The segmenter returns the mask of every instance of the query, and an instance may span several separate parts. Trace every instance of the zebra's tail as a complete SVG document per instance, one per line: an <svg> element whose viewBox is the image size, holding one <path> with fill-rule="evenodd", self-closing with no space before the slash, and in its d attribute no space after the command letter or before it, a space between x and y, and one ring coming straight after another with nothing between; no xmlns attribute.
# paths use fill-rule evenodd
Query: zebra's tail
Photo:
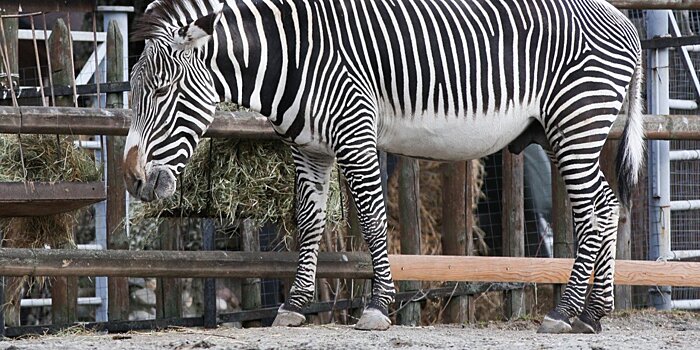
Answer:
<svg viewBox="0 0 700 350"><path fill-rule="evenodd" d="M629 208L631 193L638 180L639 171L644 163L645 139L642 112L643 114L643 102L641 94L643 75L641 64L641 59L639 59L631 81L628 93L629 102L628 115L617 154L616 165L618 181L618 190L621 202L625 207Z"/></svg>

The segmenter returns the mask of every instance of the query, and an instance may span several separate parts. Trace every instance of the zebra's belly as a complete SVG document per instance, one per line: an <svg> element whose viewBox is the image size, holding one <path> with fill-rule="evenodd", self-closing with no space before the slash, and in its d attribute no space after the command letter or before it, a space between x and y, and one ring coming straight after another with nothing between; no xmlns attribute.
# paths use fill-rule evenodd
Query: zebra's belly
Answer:
<svg viewBox="0 0 700 350"><path fill-rule="evenodd" d="M450 161L473 159L479 158L496 152L504 148L524 131L535 116L522 110L518 112L498 113L490 115L464 116L446 116L424 115L408 117L399 117L395 116L382 118L379 123L378 136L378 144L379 148L388 152L419 158Z"/></svg>

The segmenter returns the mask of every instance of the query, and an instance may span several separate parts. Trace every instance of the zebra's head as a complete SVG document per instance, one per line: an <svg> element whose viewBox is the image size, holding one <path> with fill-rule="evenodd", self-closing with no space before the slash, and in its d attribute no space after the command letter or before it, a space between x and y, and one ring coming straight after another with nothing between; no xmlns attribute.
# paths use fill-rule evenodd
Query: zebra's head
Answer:
<svg viewBox="0 0 700 350"><path fill-rule="evenodd" d="M140 35L145 41L145 48L131 74L131 100L133 115L124 150L124 177L127 189L132 195L146 202L171 196L176 191L176 176L182 172L193 153L200 139L212 121L218 98L210 71L205 64L203 48L211 36L222 12L216 12L179 26L152 15L142 22Z"/></svg>

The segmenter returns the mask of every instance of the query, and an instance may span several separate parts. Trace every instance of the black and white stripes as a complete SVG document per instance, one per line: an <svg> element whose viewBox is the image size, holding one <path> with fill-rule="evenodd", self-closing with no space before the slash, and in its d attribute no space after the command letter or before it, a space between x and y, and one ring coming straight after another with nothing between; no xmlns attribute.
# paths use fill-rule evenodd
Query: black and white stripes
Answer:
<svg viewBox="0 0 700 350"><path fill-rule="evenodd" d="M632 23L604 0L267 0L157 0L150 5L139 34L147 40L146 51L135 68L132 83L137 113L127 147L140 150L145 168L167 166L175 174L180 172L210 120L216 99L229 100L267 115L277 133L293 148L297 174L300 257L297 277L283 311L294 313L313 297L318 242L324 226L327 178L335 158L346 177L359 212L363 232L371 253L375 272L371 308L385 314L395 292L387 257L386 220L376 148L406 155L443 160L471 159L498 151L517 139L542 141L558 165L573 204L579 251L570 282L560 305L545 320L568 324L568 318L582 315L578 322L596 330L599 318L612 309L612 284L618 201L601 173L597 158L629 89L631 96L630 112L620 159L622 198L626 199L641 162L643 146L640 118L640 42ZM388 327L388 321L369 312L357 327L375 329ZM594 270L596 278L589 302L584 310L587 281ZM304 321L298 316L277 323L291 325ZM522 135L527 130L539 136Z"/></svg>

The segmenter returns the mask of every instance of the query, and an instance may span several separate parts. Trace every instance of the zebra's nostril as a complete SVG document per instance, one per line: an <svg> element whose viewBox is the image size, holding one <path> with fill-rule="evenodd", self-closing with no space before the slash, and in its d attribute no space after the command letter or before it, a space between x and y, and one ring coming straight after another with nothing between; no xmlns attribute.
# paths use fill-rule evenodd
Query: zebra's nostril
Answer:
<svg viewBox="0 0 700 350"><path fill-rule="evenodd" d="M135 192L138 193L139 193L143 185L143 181L141 179L135 178Z"/></svg>

